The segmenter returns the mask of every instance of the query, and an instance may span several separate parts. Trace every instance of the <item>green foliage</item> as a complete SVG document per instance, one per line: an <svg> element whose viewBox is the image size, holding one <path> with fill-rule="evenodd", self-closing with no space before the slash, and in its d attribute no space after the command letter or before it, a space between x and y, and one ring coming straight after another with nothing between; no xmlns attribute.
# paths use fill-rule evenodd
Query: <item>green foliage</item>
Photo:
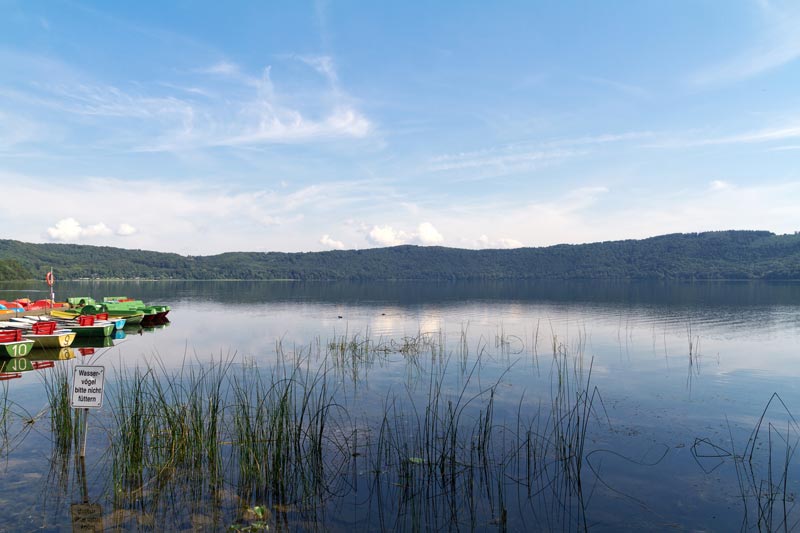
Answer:
<svg viewBox="0 0 800 533"><path fill-rule="evenodd" d="M186 256L148 251L63 244L32 244L0 239L0 279L43 278L52 264L59 279L238 279L261 280L421 280L444 281L457 280L568 279L800 279L800 235L777 235L764 231L721 231L715 232L667 235L646 239L507 250L472 250L438 247L402 246L375 249L300 253L271 253L238 252L207 256Z"/></svg>
<svg viewBox="0 0 800 533"><path fill-rule="evenodd" d="M7 281L31 279L34 278L29 270L21 265L20 262L14 259L0 259L0 281Z"/></svg>

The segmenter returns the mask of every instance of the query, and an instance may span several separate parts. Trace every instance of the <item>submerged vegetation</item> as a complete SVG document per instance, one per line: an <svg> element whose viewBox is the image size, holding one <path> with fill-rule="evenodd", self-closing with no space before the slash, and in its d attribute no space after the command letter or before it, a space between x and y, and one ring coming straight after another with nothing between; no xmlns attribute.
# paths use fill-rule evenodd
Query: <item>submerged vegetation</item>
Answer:
<svg viewBox="0 0 800 533"><path fill-rule="evenodd" d="M134 279L349 280L438 280L637 279L800 279L800 235L777 235L764 231L720 231L700 233L663 235L646 239L504 250L472 250L438 247L401 246L374 249L299 253L266 253L240 252L206 256L182 256L177 254L69 244L33 244L0 239L0 281L34 276L41 278L54 265L61 279ZM13 267L9 260L19 262L20 268Z"/></svg>

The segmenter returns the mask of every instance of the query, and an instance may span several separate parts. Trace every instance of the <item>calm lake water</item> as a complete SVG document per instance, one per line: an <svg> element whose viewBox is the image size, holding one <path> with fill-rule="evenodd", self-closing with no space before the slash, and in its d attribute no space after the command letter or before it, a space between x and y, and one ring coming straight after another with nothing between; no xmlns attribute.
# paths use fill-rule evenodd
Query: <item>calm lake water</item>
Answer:
<svg viewBox="0 0 800 533"><path fill-rule="evenodd" d="M800 283L380 283L160 282L64 282L57 285L57 297L123 295L172 306L169 325L152 330L129 330L111 346L75 352L76 358L2 382L5 401L0 501L4 511L0 529L9 531L69 529L82 502L99 505L103 527L112 530L406 530L675 530L710 531L796 529L800 520L796 502L800 479L800 458L795 455L800 429L794 416L800 416ZM272 482L244 488L240 437L229 420L220 424L221 478L210 485L202 465L199 478L185 478L176 464L144 471L138 486L120 482L113 458L120 436L119 387L138 367L163 377L220 364L230 364L225 391L258 372L286 375L287 367L306 376L300 391L312 390L328 420L318 441L312 426L298 429L297 462L284 464L289 485ZM85 479L71 457L57 457L45 385L57 369L77 364L105 365L108 383L104 408L89 413ZM44 298L44 288L29 283L0 285L0 298ZM319 442L324 482L310 482L302 458ZM232 420L237 397L229 391L222 414ZM154 433L147 445L155 448L161 437Z"/></svg>

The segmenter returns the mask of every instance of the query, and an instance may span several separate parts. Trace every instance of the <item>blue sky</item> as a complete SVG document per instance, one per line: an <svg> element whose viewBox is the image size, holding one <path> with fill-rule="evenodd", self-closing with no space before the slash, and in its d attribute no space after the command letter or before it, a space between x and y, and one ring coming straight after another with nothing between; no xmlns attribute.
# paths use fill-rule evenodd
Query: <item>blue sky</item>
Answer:
<svg viewBox="0 0 800 533"><path fill-rule="evenodd" d="M198 255L232 251L308 251L413 244L476 248L501 248L639 238L668 233L732 229L762 229L782 233L800 231L800 2L764 0L565 2L37 2L0 0L0 184L5 207L0 210L0 237L33 242L67 242L159 250Z"/></svg>

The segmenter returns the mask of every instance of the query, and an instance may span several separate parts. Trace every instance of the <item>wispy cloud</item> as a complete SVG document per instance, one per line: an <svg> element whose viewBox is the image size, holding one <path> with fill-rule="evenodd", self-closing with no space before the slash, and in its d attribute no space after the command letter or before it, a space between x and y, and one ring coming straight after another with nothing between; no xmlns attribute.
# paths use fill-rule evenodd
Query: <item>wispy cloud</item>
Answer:
<svg viewBox="0 0 800 533"><path fill-rule="evenodd" d="M796 145L787 145L774 147L769 149L769 151L795 151L800 150L800 144Z"/></svg>
<svg viewBox="0 0 800 533"><path fill-rule="evenodd" d="M332 106L314 118L302 110L284 105L271 79L271 69L267 67L260 78L244 75L239 67L231 63L218 63L200 71L207 73L224 76L252 89L250 95L240 102L210 108L206 107L196 109L190 122L184 122L182 128L166 133L153 143L138 147L142 151L171 151L209 146L231 147L275 143L291 143L342 138L364 138L372 131L372 122L348 101L338 86L336 72L332 60L327 57L302 57L301 61L310 65L329 81L334 97Z"/></svg>
<svg viewBox="0 0 800 533"><path fill-rule="evenodd" d="M793 0L783 1L761 1L757 2L760 19L760 31L743 51L731 58L707 67L690 77L689 82L696 85L705 85L732 82L752 77L785 65L800 58L800 5Z"/></svg>
<svg viewBox="0 0 800 533"><path fill-rule="evenodd" d="M722 145L749 144L765 143L800 138L800 125L790 124L771 128L767 128L743 132L731 135L717 136L702 136L698 135L675 138L665 137L661 140L648 144L647 147L660 148L680 148Z"/></svg>
<svg viewBox="0 0 800 533"><path fill-rule="evenodd" d="M42 126L29 119L5 112L0 109L0 153L22 144L41 139L44 134L45 130Z"/></svg>
<svg viewBox="0 0 800 533"><path fill-rule="evenodd" d="M645 98L650 96L648 91L640 87L635 85L595 76L581 76L580 79L598 86L606 87L631 97L638 98Z"/></svg>
<svg viewBox="0 0 800 533"><path fill-rule="evenodd" d="M428 168L429 171L436 172L470 169L490 168L498 172L507 172L523 170L553 162L584 155L586 151L562 150L545 150L523 151L512 149L504 150L488 150L476 152L463 153L437 157Z"/></svg>
<svg viewBox="0 0 800 533"><path fill-rule="evenodd" d="M330 56L297 56L298 59L310 66L319 73L324 76L334 89L338 89L338 75L333 60Z"/></svg>
<svg viewBox="0 0 800 533"><path fill-rule="evenodd" d="M196 69L196 72L208 74L214 74L226 76L242 76L238 65L227 61L220 61L208 66Z"/></svg>
<svg viewBox="0 0 800 533"><path fill-rule="evenodd" d="M78 84L80 85L58 85L52 86L40 85L41 93L52 95L55 99L43 98L36 101L72 114L102 117L118 118L163 119L174 115L185 117L193 113L192 104L176 97L156 97L128 92L113 86Z"/></svg>
<svg viewBox="0 0 800 533"><path fill-rule="evenodd" d="M647 131L640 132L612 133L568 139L557 139L535 143L520 143L474 151L442 155L433 158L426 169L431 172L444 172L464 170L481 170L490 171L492 175L503 174L528 170L532 170L589 154L593 145L628 142L652 137L654 133ZM477 180L486 176L479 174ZM462 177L459 179L471 179Z"/></svg>
<svg viewBox="0 0 800 533"><path fill-rule="evenodd" d="M195 150L206 147L242 147L283 143L296 143L365 138L373 129L372 121L363 114L339 85L333 60L329 56L293 58L308 65L324 78L327 94L317 93L303 100L281 94L273 82L270 67L265 67L259 75L251 75L235 63L222 61L191 71L176 74L176 79L145 83L132 83L126 87L98 82L64 65L53 71L57 76L45 76L39 67L14 83L0 83L0 93L7 103L14 102L40 116L50 124L56 124L68 130L84 126L73 117L84 117L92 121L92 134L101 136L106 144L116 144L116 149L151 152ZM128 132L123 135L102 136L104 130ZM41 114L43 107L57 113ZM53 60L42 60L45 65Z"/></svg>

